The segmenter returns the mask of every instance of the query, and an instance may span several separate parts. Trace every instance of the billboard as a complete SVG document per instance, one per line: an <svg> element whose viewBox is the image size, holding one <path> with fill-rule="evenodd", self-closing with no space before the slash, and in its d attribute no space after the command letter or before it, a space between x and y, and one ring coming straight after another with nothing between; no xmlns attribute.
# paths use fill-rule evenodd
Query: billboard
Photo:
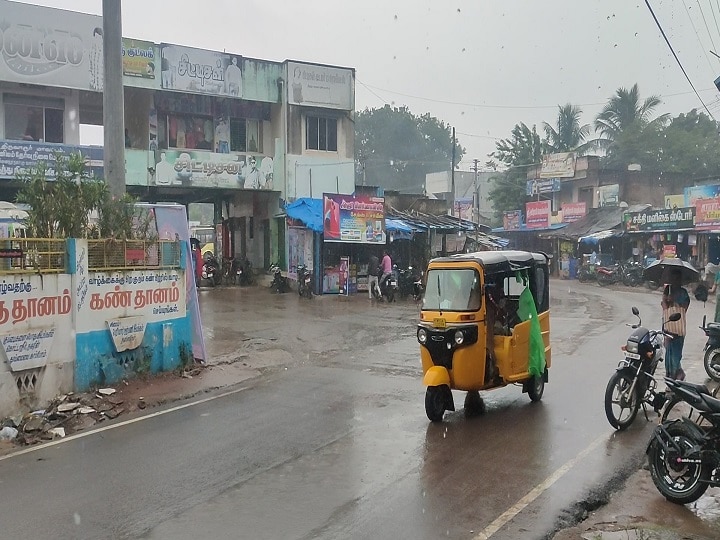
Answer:
<svg viewBox="0 0 720 540"><path fill-rule="evenodd" d="M155 80L157 64L155 54L155 45L151 42L143 41L126 38L122 38L122 57L123 75L127 77Z"/></svg>
<svg viewBox="0 0 720 540"><path fill-rule="evenodd" d="M695 202L699 199L712 199L720 196L720 185L702 185L698 186L684 187L684 207L695 206Z"/></svg>
<svg viewBox="0 0 720 540"><path fill-rule="evenodd" d="M288 103L295 105L317 106L351 111L354 107L353 69L348 69L293 62L288 61L287 64L289 84L288 93Z"/></svg>
<svg viewBox="0 0 720 540"><path fill-rule="evenodd" d="M453 201L454 210L453 215L461 219L471 221L473 220L473 198L458 198Z"/></svg>
<svg viewBox="0 0 720 540"><path fill-rule="evenodd" d="M695 229L698 230L713 230L720 229L720 197L714 198L704 198L696 199L694 205L696 210Z"/></svg>
<svg viewBox="0 0 720 540"><path fill-rule="evenodd" d="M506 231L509 230L517 230L520 228L521 218L521 210L514 210L512 211L503 211L503 227Z"/></svg>
<svg viewBox="0 0 720 540"><path fill-rule="evenodd" d="M206 187L273 190L274 165L273 160L270 156L223 154L204 151L182 150L160 150L155 153L157 157L155 172L149 185L185 187Z"/></svg>
<svg viewBox="0 0 720 540"><path fill-rule="evenodd" d="M103 43L102 20L100 16L37 6L4 0L0 0L0 80L41 85L65 87L86 90L101 91L103 87Z"/></svg>
<svg viewBox="0 0 720 540"><path fill-rule="evenodd" d="M678 208L687 207L684 194L678 194L674 195L665 195L664 200L664 208Z"/></svg>
<svg viewBox="0 0 720 540"><path fill-rule="evenodd" d="M577 221L586 215L587 211L586 204L585 202L577 202L573 203L562 203L563 223L569 223Z"/></svg>
<svg viewBox="0 0 720 540"><path fill-rule="evenodd" d="M598 187L598 207L619 206L619 184L613 184L611 185L606 185Z"/></svg>
<svg viewBox="0 0 720 540"><path fill-rule="evenodd" d="M80 146L28 141L16 141L6 140L0 142L0 178L15 179L18 174L23 174L36 167L42 160L46 165L46 178L53 181L56 176L55 164L58 153L67 156L72 153L80 153L84 158L90 173L98 177L103 177L103 147L95 146Z"/></svg>
<svg viewBox="0 0 720 540"><path fill-rule="evenodd" d="M526 184L526 194L528 197L536 195L561 191L561 182L560 178L552 178L548 179L538 179L528 180Z"/></svg>
<svg viewBox="0 0 720 540"><path fill-rule="evenodd" d="M655 210L649 209L638 212L628 213L624 213L624 227L626 231L660 231L669 230L692 229L695 224L695 217L696 209L692 206L687 208L681 208L659 209Z"/></svg>
<svg viewBox="0 0 720 540"><path fill-rule="evenodd" d="M573 178L575 175L576 156L574 152L547 154L542 156L542 161L541 165L540 178Z"/></svg>
<svg viewBox="0 0 720 540"><path fill-rule="evenodd" d="M386 241L384 203L384 198L365 196L355 197L351 195L323 194L323 224L324 242L343 242L377 244L385 245Z"/></svg>
<svg viewBox="0 0 720 540"><path fill-rule="evenodd" d="M161 55L161 85L162 89L202 94L231 97L242 97L242 60L240 56L163 43L160 47Z"/></svg>
<svg viewBox="0 0 720 540"><path fill-rule="evenodd" d="M549 223L551 210L551 201L535 201L526 203L526 224L527 228L545 228L549 227Z"/></svg>

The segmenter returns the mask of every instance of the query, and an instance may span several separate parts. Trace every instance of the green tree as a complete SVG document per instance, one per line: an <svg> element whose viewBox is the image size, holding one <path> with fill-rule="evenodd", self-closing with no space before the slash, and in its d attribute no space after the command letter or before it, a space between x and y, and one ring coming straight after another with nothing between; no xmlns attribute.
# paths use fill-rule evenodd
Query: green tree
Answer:
<svg viewBox="0 0 720 540"><path fill-rule="evenodd" d="M587 150L588 146L586 140L590 134L592 127L588 124L581 125L580 121L582 113L582 109L569 103L563 106L558 106L558 114L555 127L545 122L543 125L545 136L545 143L549 152L566 152L575 151L581 154Z"/></svg>
<svg viewBox="0 0 720 540"><path fill-rule="evenodd" d="M419 116L414 114L406 107L391 107L387 105L381 108L363 110L356 115L355 126L355 143L358 178L358 184L364 180L367 185L381 186L388 189L419 192L424 184L426 173L446 171L451 165L453 140L450 126L427 113ZM463 157L465 150L455 140L455 168Z"/></svg>
<svg viewBox="0 0 720 540"><path fill-rule="evenodd" d="M704 177L720 175L720 139L718 135L718 124L703 113L693 110L686 114L681 114L674 118L656 136L655 170L671 173L684 173L691 177Z"/></svg>
<svg viewBox="0 0 720 540"><path fill-rule="evenodd" d="M534 126L530 128L522 122L514 127L509 138L501 140L496 143L496 151L490 155L504 164L508 168L491 179L493 185L489 191L489 197L493 201L496 222L501 222L503 211L524 209L526 197L527 175L528 168L539 164L544 150L544 146Z"/></svg>
<svg viewBox="0 0 720 540"><path fill-rule="evenodd" d="M637 83L631 89L619 88L609 100L595 120L595 129L600 136L592 142L595 147L606 152L605 164L609 166L624 167L632 163L639 163L646 166L652 164L654 160L653 150L653 142L659 130L661 130L668 118L667 113L652 119L653 112L661 103L659 96L651 96L641 101Z"/></svg>

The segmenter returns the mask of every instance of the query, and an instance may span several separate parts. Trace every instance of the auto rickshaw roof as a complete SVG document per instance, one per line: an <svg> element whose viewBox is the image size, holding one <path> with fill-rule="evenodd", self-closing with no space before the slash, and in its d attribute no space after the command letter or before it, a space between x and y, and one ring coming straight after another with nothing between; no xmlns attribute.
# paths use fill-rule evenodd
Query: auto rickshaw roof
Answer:
<svg viewBox="0 0 720 540"><path fill-rule="evenodd" d="M431 262L450 263L464 261L475 262L479 264L484 268L486 273L497 273L512 272L538 265L547 265L549 258L547 254L540 252L533 252L510 250L504 251L482 251L471 253L466 253L432 259Z"/></svg>

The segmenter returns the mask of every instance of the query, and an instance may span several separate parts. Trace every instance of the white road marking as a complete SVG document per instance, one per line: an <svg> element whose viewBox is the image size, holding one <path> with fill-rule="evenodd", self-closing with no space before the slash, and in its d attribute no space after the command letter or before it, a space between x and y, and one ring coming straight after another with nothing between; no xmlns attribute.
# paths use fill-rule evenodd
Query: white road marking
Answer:
<svg viewBox="0 0 720 540"><path fill-rule="evenodd" d="M98 428L90 431L83 432L60 439L31 447L9 454L0 457L0 461L6 460L18 456L45 449L85 437L91 436L106 431L167 414L173 412L208 402L235 394L248 389L244 387L230 391L173 407L128 420Z"/></svg>
<svg viewBox="0 0 720 540"><path fill-rule="evenodd" d="M598 446L603 442L607 440L607 434L599 437L572 459L567 462L560 467L507 510L497 518L472 540L487 540L500 530L502 527L514 518L557 481Z"/></svg>

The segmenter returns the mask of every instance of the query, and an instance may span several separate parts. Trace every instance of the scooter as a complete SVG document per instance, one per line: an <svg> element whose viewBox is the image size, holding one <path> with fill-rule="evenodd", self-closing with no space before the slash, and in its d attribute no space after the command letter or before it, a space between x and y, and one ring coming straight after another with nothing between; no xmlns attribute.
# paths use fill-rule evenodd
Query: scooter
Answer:
<svg viewBox="0 0 720 540"><path fill-rule="evenodd" d="M389 304L395 301L395 295L398 288L398 283L394 273L391 273L382 280L379 284L379 289L373 287L373 295L377 300L386 299Z"/></svg>
<svg viewBox="0 0 720 540"><path fill-rule="evenodd" d="M299 297L305 297L309 299L313 297L312 287L311 283L312 271L304 265L299 265L297 268L298 290Z"/></svg>
<svg viewBox="0 0 720 540"><path fill-rule="evenodd" d="M269 271L273 275L273 279L270 285L270 289L275 292L280 293L284 293L290 290L289 285L287 277L282 275L282 271L279 265L273 263L270 267Z"/></svg>
<svg viewBox="0 0 720 540"><path fill-rule="evenodd" d="M415 302L419 302L422 298L424 293L424 284L423 282L424 272L421 271L419 275L415 276L413 280L413 298Z"/></svg>
<svg viewBox="0 0 720 540"><path fill-rule="evenodd" d="M212 286L220 285L222 277L221 276L220 267L215 256L210 256L212 257L207 257L203 264L202 273L201 275L202 279L209 281Z"/></svg>
<svg viewBox="0 0 720 540"><path fill-rule="evenodd" d="M706 372L711 379L715 381L720 381L720 323L712 322L706 324L706 316L704 316L702 325L700 328L708 338L704 348L704 355L703 364Z"/></svg>

